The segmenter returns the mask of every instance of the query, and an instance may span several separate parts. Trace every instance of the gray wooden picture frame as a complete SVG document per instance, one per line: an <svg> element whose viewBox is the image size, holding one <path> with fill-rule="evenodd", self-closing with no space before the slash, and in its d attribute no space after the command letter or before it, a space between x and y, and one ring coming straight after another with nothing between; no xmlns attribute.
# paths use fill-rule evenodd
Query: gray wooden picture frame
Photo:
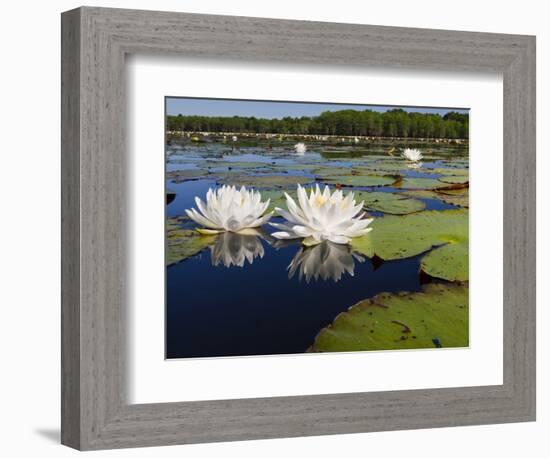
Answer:
<svg viewBox="0 0 550 458"><path fill-rule="evenodd" d="M526 36L282 20L84 7L62 13L62 443L81 450L318 435L525 421L535 420L535 37ZM132 405L126 401L125 339L127 248L126 244L125 55L146 53L270 62L392 67L501 73L504 81L504 367L503 385L451 388Z"/></svg>

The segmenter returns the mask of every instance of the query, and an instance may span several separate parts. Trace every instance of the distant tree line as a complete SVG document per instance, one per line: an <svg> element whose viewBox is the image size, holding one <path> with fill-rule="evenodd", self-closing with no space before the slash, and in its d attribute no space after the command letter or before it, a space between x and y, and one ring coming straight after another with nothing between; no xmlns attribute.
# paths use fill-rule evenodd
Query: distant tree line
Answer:
<svg viewBox="0 0 550 458"><path fill-rule="evenodd" d="M468 139L469 130L469 119L468 114L449 112L445 115L411 112L407 112L401 109L395 109L384 112L378 112L370 110L362 111L348 109L337 111L328 111L314 117L285 117L281 119L271 119L236 116L231 117L172 115L167 116L167 130L172 131L195 132L244 132L290 134L364 136L391 137L431 138Z"/></svg>

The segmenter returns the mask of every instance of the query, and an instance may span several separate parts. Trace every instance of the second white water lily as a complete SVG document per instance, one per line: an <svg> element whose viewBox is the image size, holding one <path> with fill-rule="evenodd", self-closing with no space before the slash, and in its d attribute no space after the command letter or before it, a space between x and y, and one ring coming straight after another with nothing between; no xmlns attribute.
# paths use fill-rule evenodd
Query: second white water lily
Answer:
<svg viewBox="0 0 550 458"><path fill-rule="evenodd" d="M422 152L417 149L407 148L403 150L402 156L409 161L413 162L417 162L420 161L423 157Z"/></svg>
<svg viewBox="0 0 550 458"><path fill-rule="evenodd" d="M306 153L307 149L306 145L303 143L302 142L295 144L294 147L295 150L298 155L303 155Z"/></svg>
<svg viewBox="0 0 550 458"><path fill-rule="evenodd" d="M240 190L233 186L223 186L215 190L209 189L206 196L206 203L196 196L195 201L198 209L186 210L187 215L194 221L206 229L198 229L200 233L211 234L223 232L230 232L245 233L248 229L260 227L269 220L273 212L264 214L269 206L270 200L262 202L260 192L248 190L243 186Z"/></svg>
<svg viewBox="0 0 550 458"><path fill-rule="evenodd" d="M298 185L298 204L286 192L285 194L288 211L280 208L276 208L277 212L288 221L284 224L269 223L274 227L280 230L271 235L279 239L290 239L303 238L303 244L308 246L315 245L327 240L337 244L348 244L352 238L365 235L373 229L367 227L374 219L365 219L362 211L364 202L356 203L353 192L349 192L345 197L341 190L337 190L332 193L327 185L322 193L318 185L311 189L309 197L304 188Z"/></svg>

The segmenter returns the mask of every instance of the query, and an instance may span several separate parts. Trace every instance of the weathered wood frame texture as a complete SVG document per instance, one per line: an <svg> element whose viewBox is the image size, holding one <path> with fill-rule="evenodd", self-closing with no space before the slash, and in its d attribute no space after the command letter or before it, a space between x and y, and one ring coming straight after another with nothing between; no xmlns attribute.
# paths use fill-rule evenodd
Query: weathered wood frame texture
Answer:
<svg viewBox="0 0 550 458"><path fill-rule="evenodd" d="M347 433L525 421L535 420L535 37L526 36L389 27L84 7L62 13L62 443L81 450ZM129 405L125 396L126 219L125 82L125 54L148 53L282 63L300 63L498 72L504 77L504 385L492 386L155 404Z"/></svg>

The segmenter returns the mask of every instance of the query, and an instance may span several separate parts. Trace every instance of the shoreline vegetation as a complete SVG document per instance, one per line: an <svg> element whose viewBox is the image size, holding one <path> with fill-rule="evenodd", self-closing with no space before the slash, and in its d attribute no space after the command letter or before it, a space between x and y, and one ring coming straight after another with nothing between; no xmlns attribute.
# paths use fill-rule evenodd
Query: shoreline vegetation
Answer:
<svg viewBox="0 0 550 458"><path fill-rule="evenodd" d="M252 138L263 138L271 140L294 138L322 141L338 140L355 142L385 139L390 140L409 140L432 141L446 143L468 143L469 131L469 115L451 111L442 116L438 114L427 113L407 112L401 109L395 109L384 112L348 110L324 112L314 117L288 117L272 119L236 116L229 117L213 116L200 116L166 115L166 130L169 140L173 137L188 137L195 141L207 141L210 135L225 137L229 141L233 141L232 136Z"/></svg>
<svg viewBox="0 0 550 458"><path fill-rule="evenodd" d="M329 144L340 143L347 144L353 144L370 143L381 144L386 143L390 144L407 142L412 145L419 143L435 143L468 146L470 140L466 139L443 138L401 137L365 136L323 135L305 134L289 134L267 133L243 132L198 131L176 131L166 130L167 145L182 139L198 143L205 143L221 141L225 143L233 143L232 137L237 136L239 142L264 140L273 141L302 141L325 142Z"/></svg>

